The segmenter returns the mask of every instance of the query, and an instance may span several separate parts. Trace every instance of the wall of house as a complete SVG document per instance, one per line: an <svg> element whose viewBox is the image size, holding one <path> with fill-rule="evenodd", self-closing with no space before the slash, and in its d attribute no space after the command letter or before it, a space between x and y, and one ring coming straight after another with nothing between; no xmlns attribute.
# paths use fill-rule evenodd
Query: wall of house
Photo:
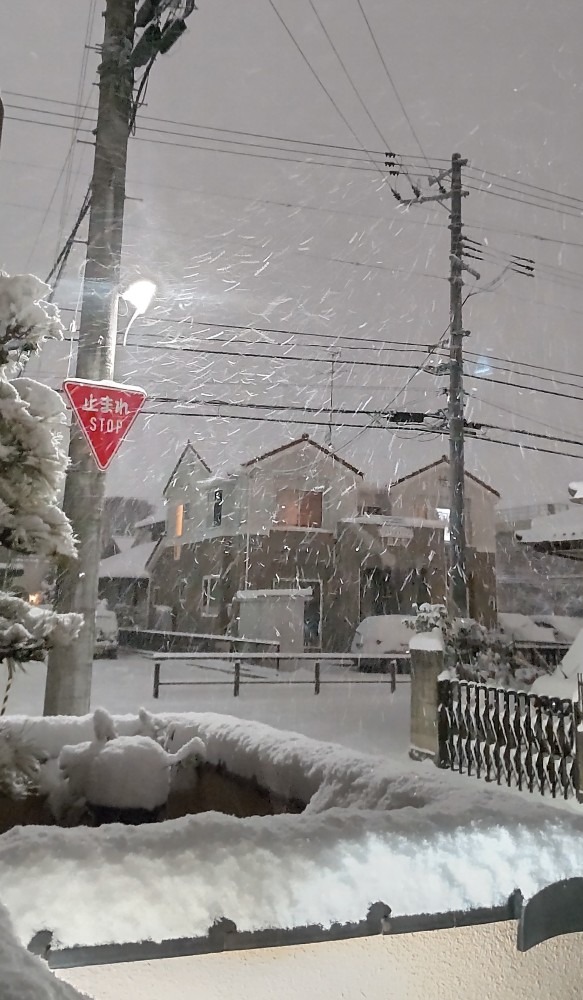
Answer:
<svg viewBox="0 0 583 1000"><path fill-rule="evenodd" d="M447 463L443 463L411 477L403 482L391 485L390 494L393 513L414 516L436 517L436 508L448 509L450 505L449 492L449 467ZM468 511L466 523L466 538L468 546L480 552L495 552L496 519L495 508L498 498L492 493L468 477L465 478L465 496L468 503Z"/></svg>
<svg viewBox="0 0 583 1000"><path fill-rule="evenodd" d="M249 530L253 533L265 532L272 528L277 507L277 493L279 489L288 488L309 491L319 491L323 492L322 515L322 529L334 530L339 519L356 515L358 511L357 489L363 478L331 457L319 451L306 442L286 451L280 452L246 469L249 479ZM246 500L245 509L241 511L241 523L246 524Z"/></svg>

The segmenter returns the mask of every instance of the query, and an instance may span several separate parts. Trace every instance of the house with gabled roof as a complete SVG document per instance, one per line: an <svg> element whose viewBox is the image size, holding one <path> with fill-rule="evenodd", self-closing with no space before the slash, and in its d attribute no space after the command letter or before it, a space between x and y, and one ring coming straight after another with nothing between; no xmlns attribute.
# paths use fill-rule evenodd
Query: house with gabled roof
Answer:
<svg viewBox="0 0 583 1000"><path fill-rule="evenodd" d="M185 448L165 488L166 532L149 559L151 605L172 607L174 627L181 632L219 633L236 624L235 596L238 591L301 587L312 591L306 606L305 631L307 645L346 651L359 621L371 614L408 612L416 601L444 599L446 582L444 524L437 518L391 514L387 491L365 484L362 471L310 437L306 435L253 457L228 473L212 475L205 459L189 444Z"/></svg>
<svg viewBox="0 0 583 1000"><path fill-rule="evenodd" d="M464 498L466 545L466 567L468 579L469 603L469 615L484 624L495 625L496 618L496 506L501 496L495 488L466 470L465 475ZM450 465L448 456L444 455L436 461L396 480L390 485L389 494L393 514L407 514L425 518L437 518L444 523L447 541L449 536L448 528L450 508Z"/></svg>

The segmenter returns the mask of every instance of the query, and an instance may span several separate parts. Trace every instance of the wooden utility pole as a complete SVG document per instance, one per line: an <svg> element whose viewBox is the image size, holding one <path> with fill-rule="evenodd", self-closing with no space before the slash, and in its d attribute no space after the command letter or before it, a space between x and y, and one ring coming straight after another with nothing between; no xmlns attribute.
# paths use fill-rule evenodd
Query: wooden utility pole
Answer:
<svg viewBox="0 0 583 1000"><path fill-rule="evenodd" d="M134 78L130 59L134 40L136 0L107 0L101 64L99 68L99 97L86 265L84 270L83 297L75 377L92 380L113 380L117 327L117 314L124 211L126 167ZM105 474L97 469L85 439L76 424L72 421L69 451L70 464L65 484L64 507L78 542L78 558L62 569L58 576L55 609L62 613L72 611L83 613L85 621L79 637L70 647L61 647L49 656L44 714L83 714L89 711L101 548L101 525L105 499Z"/></svg>
<svg viewBox="0 0 583 1000"><path fill-rule="evenodd" d="M449 368L449 398L448 415L449 419L450 541L449 595L451 612L457 616L464 617L468 616L468 590L467 586L464 496L465 488L464 451L463 339L465 335L462 316L463 264L462 220L462 184L461 169L467 162L457 153L453 153L451 165L451 197L450 220L451 243L450 256L450 321Z"/></svg>

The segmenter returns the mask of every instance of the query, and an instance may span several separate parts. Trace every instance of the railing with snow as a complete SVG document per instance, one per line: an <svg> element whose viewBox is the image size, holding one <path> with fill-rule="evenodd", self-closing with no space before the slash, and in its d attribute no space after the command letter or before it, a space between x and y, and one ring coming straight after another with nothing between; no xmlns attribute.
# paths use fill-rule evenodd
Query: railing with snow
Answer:
<svg viewBox="0 0 583 1000"><path fill-rule="evenodd" d="M402 652L388 653L377 657L330 653L276 653L244 653L228 654L207 652L190 654L142 651L145 656L154 662L153 687L153 698L158 699L160 695L160 688L166 686L232 686L234 696L239 697L241 685L313 685L315 695L320 695L322 685L353 684L390 684L391 692L396 691L398 662L408 660L410 655ZM196 677L162 680L162 666L169 663L189 663L198 668L211 667L225 674L225 678L201 679ZM362 659L370 662L371 658L379 661L379 673L373 678L364 678L355 673L348 677L322 676L322 666L344 666L353 671L357 670ZM295 669L299 666L308 667L312 664L313 677L296 677L292 671L279 673L281 662L291 664ZM263 674L258 673L261 662L272 663L276 659L276 669L266 668ZM409 682L408 676L404 681Z"/></svg>
<svg viewBox="0 0 583 1000"><path fill-rule="evenodd" d="M516 788L567 799L575 795L578 789L576 754L577 707L570 699L548 698L506 688L499 688L463 680L441 680L438 684L438 720L439 766Z"/></svg>

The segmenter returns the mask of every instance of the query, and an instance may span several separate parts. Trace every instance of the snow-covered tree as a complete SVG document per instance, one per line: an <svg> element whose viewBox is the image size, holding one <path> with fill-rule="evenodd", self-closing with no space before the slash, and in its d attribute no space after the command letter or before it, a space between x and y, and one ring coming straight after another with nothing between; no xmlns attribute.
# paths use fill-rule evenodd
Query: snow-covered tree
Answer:
<svg viewBox="0 0 583 1000"><path fill-rule="evenodd" d="M61 441L65 407L58 393L34 380L18 375L18 370L31 354L37 353L45 339L61 339L63 331L57 308L46 300L50 287L33 275L8 276L0 272L0 546L17 557L30 556L49 558L74 556L75 546L70 525L58 502L67 460ZM0 589L0 657L8 671L8 690L15 667L23 662L41 659L49 648L70 643L83 623L80 615L59 615L48 609L35 607L9 591ZM6 708L7 691L0 709L1 716Z"/></svg>

